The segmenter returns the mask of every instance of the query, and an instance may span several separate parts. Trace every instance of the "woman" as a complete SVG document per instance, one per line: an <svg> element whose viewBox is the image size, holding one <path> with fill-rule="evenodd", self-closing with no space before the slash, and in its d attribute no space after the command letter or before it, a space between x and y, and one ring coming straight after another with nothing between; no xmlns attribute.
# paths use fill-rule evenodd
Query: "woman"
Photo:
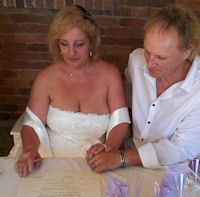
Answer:
<svg viewBox="0 0 200 197"><path fill-rule="evenodd" d="M129 119L125 102L123 88L120 74L115 66L98 58L97 49L100 43L100 39L98 27L94 19L90 13L80 6L65 8L58 13L53 22L50 28L48 41L50 51L53 55L54 63L45 68L40 71L35 80L32 88L24 121L24 126L21 133L22 137L23 152L16 165L16 170L20 176L25 176L32 170L33 162L37 169L41 164L40 153L44 157L85 157L90 158L105 150L118 149L127 133L128 127ZM105 142L105 136L107 130L107 139ZM97 166L91 166L93 169Z"/></svg>

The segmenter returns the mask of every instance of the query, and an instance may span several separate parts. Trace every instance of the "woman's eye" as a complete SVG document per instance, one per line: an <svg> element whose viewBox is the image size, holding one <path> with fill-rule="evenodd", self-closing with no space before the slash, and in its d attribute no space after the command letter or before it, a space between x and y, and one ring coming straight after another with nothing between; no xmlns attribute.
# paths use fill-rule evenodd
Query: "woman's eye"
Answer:
<svg viewBox="0 0 200 197"><path fill-rule="evenodd" d="M66 42L62 41L59 43L63 46L67 46L69 44Z"/></svg>
<svg viewBox="0 0 200 197"><path fill-rule="evenodd" d="M84 42L78 42L73 45L76 47L80 47L84 45Z"/></svg>

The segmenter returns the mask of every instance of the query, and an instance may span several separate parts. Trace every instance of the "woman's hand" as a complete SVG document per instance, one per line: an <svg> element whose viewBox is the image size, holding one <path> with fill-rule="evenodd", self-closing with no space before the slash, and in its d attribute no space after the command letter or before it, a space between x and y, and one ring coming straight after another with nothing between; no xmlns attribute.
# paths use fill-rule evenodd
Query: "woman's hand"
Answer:
<svg viewBox="0 0 200 197"><path fill-rule="evenodd" d="M120 155L118 151L113 151L109 152L102 152L99 154L93 157L92 158L87 160L88 164L91 168L94 171L98 173L105 170L118 168L121 164L120 157Z"/></svg>
<svg viewBox="0 0 200 197"><path fill-rule="evenodd" d="M33 170L33 166L34 167L38 170L39 170L41 165L42 161L40 154L37 152L35 155L33 152L29 151L30 152L26 152L22 154L17 162L15 167L16 171L19 175L20 177L24 177L30 172Z"/></svg>
<svg viewBox="0 0 200 197"><path fill-rule="evenodd" d="M112 150L112 149L111 147L107 147L107 145L105 144L98 143L93 145L92 145L88 151L87 149L86 158L87 160L90 159L96 155L97 155L103 151L108 152Z"/></svg>

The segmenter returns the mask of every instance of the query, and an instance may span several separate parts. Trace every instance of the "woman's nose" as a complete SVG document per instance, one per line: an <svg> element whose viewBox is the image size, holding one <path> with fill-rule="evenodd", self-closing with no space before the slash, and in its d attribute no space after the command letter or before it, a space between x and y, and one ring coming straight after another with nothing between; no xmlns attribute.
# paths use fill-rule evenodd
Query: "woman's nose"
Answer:
<svg viewBox="0 0 200 197"><path fill-rule="evenodd" d="M71 46L69 49L69 53L72 57L76 52L76 50L74 46Z"/></svg>

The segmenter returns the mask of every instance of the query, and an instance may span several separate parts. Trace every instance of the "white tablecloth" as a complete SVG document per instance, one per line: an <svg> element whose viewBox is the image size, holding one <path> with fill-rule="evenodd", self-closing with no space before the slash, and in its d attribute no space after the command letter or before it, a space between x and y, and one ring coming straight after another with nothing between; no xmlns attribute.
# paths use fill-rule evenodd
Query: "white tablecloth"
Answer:
<svg viewBox="0 0 200 197"><path fill-rule="evenodd" d="M106 192L107 186L107 181L109 176L114 177L122 181L127 184L129 189L128 196L133 197L135 196L136 187L141 187L141 191L140 196L143 197L154 197L154 181L160 183L164 170L151 170L145 169L141 167L128 167L124 169L118 169L111 171L104 172L100 174L101 178L101 187L102 197L104 197ZM0 157L0 167L1 171L0 174L0 196L5 197L15 197L18 189L19 184L21 179L15 171L14 166L17 158ZM49 159L44 159L40 171L71 170L90 169L85 160L83 159L70 159L72 158L62 159L53 158ZM37 173L36 171L32 173Z"/></svg>

